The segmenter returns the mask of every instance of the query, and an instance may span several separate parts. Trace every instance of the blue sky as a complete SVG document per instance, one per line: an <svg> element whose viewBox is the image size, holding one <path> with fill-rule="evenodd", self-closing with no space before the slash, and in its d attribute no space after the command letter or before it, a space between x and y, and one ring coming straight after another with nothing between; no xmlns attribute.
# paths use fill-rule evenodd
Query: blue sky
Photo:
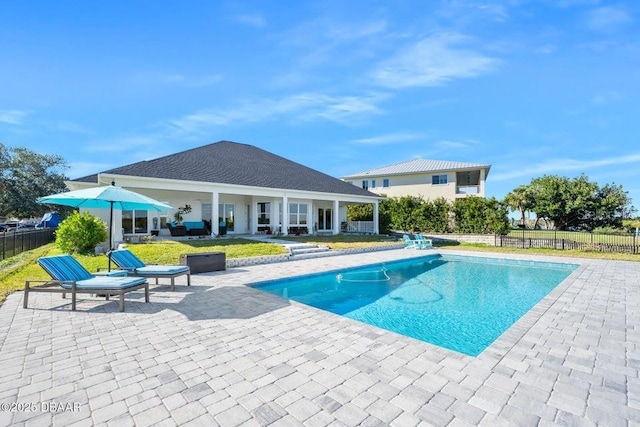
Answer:
<svg viewBox="0 0 640 427"><path fill-rule="evenodd" d="M486 195L501 198L510 190L546 173L572 177L584 172L593 182L621 184L640 208L640 2L584 0L434 1L162 1L26 1L4 3L0 17L0 143L63 156L70 166L67 175L76 178L140 160L149 159L222 140L248 143L337 177L416 158L491 163Z"/></svg>

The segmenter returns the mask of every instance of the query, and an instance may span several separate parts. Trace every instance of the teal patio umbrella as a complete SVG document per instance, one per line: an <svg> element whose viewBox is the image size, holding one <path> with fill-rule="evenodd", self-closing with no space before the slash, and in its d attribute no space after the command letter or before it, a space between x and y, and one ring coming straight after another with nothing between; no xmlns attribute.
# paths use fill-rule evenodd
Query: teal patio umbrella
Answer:
<svg viewBox="0 0 640 427"><path fill-rule="evenodd" d="M113 250L112 233L113 210L146 210L163 211L173 209L173 207L164 203L143 195L117 186L114 181L110 185L77 190L41 197L37 199L37 203L53 205L63 205L78 208L102 208L110 210L109 223L109 250ZM109 256L109 270L110 268L111 260Z"/></svg>

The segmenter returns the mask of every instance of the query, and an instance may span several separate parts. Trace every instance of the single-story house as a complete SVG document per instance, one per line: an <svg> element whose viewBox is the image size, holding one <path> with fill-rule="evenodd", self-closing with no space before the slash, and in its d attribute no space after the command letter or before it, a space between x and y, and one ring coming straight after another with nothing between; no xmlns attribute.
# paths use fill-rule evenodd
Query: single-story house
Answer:
<svg viewBox="0 0 640 427"><path fill-rule="evenodd" d="M471 195L479 197L485 197L485 184L491 165L487 164L425 159L414 159L408 161L358 172L342 177L344 181L371 192L389 197L420 196L428 200L442 197L450 201Z"/></svg>
<svg viewBox="0 0 640 427"><path fill-rule="evenodd" d="M143 194L178 209L187 205L192 209L183 215L184 224L206 221L208 235L218 235L222 230L231 235L263 233L267 234L314 233L339 234L346 223L347 206L353 204L372 204L374 211L374 220L370 231L375 234L379 233L378 218L378 203L383 197L287 159L250 145L227 141L222 141L150 160L145 160L66 182L67 187L72 190L114 183L118 186ZM114 211L113 235L116 242L151 234L170 235L169 225L174 221L175 210L166 212L144 211ZM94 208L91 213L108 221L108 213Z"/></svg>

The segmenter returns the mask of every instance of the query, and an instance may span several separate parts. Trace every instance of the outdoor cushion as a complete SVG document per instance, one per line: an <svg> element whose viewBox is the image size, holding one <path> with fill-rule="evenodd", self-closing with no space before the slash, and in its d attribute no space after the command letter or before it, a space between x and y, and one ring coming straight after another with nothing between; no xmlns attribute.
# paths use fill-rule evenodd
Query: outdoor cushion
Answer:
<svg viewBox="0 0 640 427"><path fill-rule="evenodd" d="M40 257L37 261L43 268L53 279L61 281L75 281L89 279L94 276L74 258L69 255L61 255L59 256Z"/></svg>
<svg viewBox="0 0 640 427"><path fill-rule="evenodd" d="M119 267L127 270L140 268L145 267L145 263L143 262L130 251L128 250L120 250L114 250L110 252L110 256L112 261L116 263Z"/></svg>
<svg viewBox="0 0 640 427"><path fill-rule="evenodd" d="M193 229L206 229L206 227L204 221L185 221L181 224L186 227L187 231L189 231Z"/></svg>
<svg viewBox="0 0 640 427"><path fill-rule="evenodd" d="M125 289L137 286L145 283L146 279L143 277L119 277L107 276L105 277L96 277L75 282L77 289L111 290ZM61 287L68 289L72 289L72 282L61 282Z"/></svg>
<svg viewBox="0 0 640 427"><path fill-rule="evenodd" d="M178 273L185 273L190 270L189 266L175 265L176 266L168 265L150 265L134 269L136 272L141 274L158 275L172 275Z"/></svg>
<svg viewBox="0 0 640 427"><path fill-rule="evenodd" d="M171 278L171 289L175 291L175 277L183 275L187 275L187 285L190 286L190 276L191 272L189 266L179 265L147 265L128 249L120 249L111 251L107 254L114 263L120 268L128 271L131 275L151 278L155 278L158 285L158 278Z"/></svg>

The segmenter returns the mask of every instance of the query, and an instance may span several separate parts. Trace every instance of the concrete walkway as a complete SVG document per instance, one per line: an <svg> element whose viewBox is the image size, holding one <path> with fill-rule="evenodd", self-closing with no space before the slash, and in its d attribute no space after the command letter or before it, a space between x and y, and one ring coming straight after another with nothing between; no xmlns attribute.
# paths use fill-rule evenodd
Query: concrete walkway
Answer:
<svg viewBox="0 0 640 427"><path fill-rule="evenodd" d="M82 299L75 313L58 294L33 293L29 309L22 309L22 292L11 294L0 310L0 425L108 426L186 425L201 426L329 426L389 425L405 427L419 425L483 426L592 425L625 426L640 425L640 263L527 256L495 255L506 258L578 263L580 267L478 357L470 357L267 294L244 285L264 280L424 255L423 251L393 250L354 255L327 257L239 268L193 276L191 287L181 286L171 293L168 286L152 286L151 303L144 303L142 292L128 294L125 313L118 312L116 301ZM458 251L447 252L475 256L488 256Z"/></svg>

